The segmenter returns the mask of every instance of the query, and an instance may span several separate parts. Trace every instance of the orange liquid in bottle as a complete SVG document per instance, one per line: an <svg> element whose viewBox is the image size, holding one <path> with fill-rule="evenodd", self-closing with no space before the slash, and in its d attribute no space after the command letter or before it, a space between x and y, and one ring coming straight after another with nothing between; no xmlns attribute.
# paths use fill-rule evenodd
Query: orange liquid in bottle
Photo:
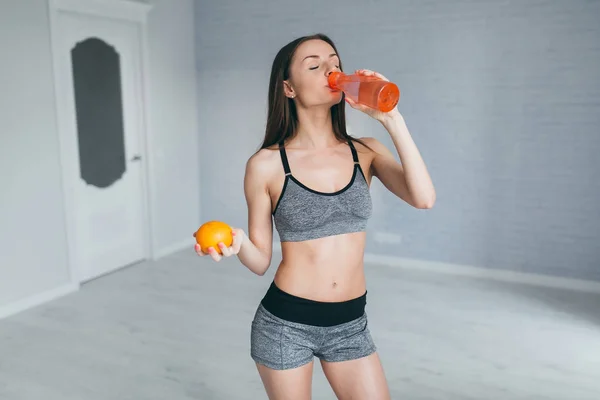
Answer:
<svg viewBox="0 0 600 400"><path fill-rule="evenodd" d="M339 72L332 72L328 78L328 83L331 88L344 91L345 95L357 103L385 112L391 111L397 104L399 100L400 94L399 88L395 84L373 76L366 76L355 74L349 75Z"/></svg>

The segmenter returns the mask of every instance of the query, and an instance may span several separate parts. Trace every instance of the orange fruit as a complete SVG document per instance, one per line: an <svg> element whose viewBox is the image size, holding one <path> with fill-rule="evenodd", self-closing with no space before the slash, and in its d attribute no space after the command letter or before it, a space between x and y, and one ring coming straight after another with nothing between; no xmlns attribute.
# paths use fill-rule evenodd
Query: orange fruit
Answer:
<svg viewBox="0 0 600 400"><path fill-rule="evenodd" d="M228 248L233 244L232 228L226 223L219 221L208 221L201 226L197 231L195 235L197 243L200 245L201 249L204 253L208 253L208 248L213 247L219 254L223 254L218 246L218 242L223 242Z"/></svg>

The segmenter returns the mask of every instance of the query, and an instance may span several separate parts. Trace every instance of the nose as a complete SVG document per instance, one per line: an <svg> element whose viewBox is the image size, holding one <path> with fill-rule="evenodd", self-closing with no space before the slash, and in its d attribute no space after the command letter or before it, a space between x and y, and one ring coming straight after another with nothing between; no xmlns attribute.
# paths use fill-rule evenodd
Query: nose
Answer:
<svg viewBox="0 0 600 400"><path fill-rule="evenodd" d="M331 63L329 67L326 71L326 76L328 77L333 72L339 70L339 68L337 68L335 63Z"/></svg>

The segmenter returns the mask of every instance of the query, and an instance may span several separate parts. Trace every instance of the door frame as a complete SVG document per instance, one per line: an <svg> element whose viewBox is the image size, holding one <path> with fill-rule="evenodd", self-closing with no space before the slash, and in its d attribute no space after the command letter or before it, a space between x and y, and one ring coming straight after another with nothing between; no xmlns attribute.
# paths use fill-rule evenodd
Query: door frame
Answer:
<svg viewBox="0 0 600 400"><path fill-rule="evenodd" d="M141 161L142 177L142 209L144 224L142 228L146 235L144 255L147 260L156 258L155 235L153 229L154 217L152 213L156 190L154 186L152 156L152 144L149 133L150 123L148 112L150 103L149 98L149 65L147 25L147 16L153 5L129 0L48 0L48 6L52 55L56 113L59 143L64 212L66 227L68 269L71 283L79 287L84 279L77 264L74 217L70 212L74 205L73 193L75 184L68 169L73 163L73 157L69 152L68 144L72 139L69 135L68 124L72 123L67 115L63 112L65 99L61 91L60 63L59 58L61 49L58 22L58 16L60 12L67 12L130 22L137 26L140 40L139 44L141 68L140 75L140 82L141 94L138 100L140 105L140 131L138 132L142 157Z"/></svg>

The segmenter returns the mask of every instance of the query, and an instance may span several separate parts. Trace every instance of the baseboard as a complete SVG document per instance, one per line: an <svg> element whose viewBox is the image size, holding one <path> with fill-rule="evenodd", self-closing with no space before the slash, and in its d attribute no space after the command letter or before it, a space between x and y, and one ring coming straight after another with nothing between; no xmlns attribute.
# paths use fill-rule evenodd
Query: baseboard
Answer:
<svg viewBox="0 0 600 400"><path fill-rule="evenodd" d="M4 306L0 306L0 320L35 307L77 291L79 288L78 284L69 283L51 290L34 295L21 300L16 301Z"/></svg>
<svg viewBox="0 0 600 400"><path fill-rule="evenodd" d="M468 277L485 279L522 284L528 284L536 286L548 287L573 290L600 294L600 282L530 273L507 270L502 270L431 261L376 254L370 253L366 253L363 260L367 263L383 265L392 267L427 271ZM280 252L280 242L273 242L273 252Z"/></svg>
<svg viewBox="0 0 600 400"><path fill-rule="evenodd" d="M156 260L172 254L183 250L188 249L193 250L194 242L193 238L189 238L191 239L186 239L180 242L174 243L157 250L154 255L154 260Z"/></svg>

